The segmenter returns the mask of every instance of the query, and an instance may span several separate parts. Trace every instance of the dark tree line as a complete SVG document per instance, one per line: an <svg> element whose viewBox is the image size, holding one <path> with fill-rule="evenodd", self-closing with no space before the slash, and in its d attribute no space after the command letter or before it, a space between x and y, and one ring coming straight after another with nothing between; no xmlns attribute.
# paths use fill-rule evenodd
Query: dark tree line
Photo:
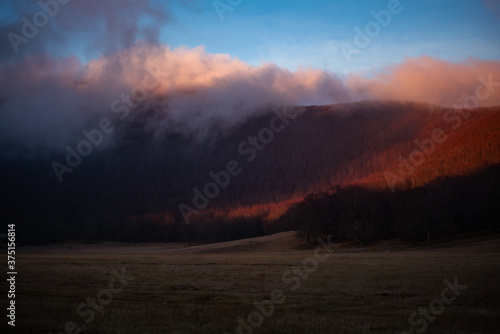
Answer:
<svg viewBox="0 0 500 334"><path fill-rule="evenodd" d="M332 192L312 194L290 209L286 216L281 218L281 224L288 224L299 230L309 243L318 235L329 234L336 240L356 240L363 244L368 243L373 240L400 237L411 240L416 244L420 242L430 243L435 238L473 231L483 231L490 234L497 233L500 226L500 166L497 165L464 177L448 177L437 180L422 187L392 192L388 190L377 190L359 187L336 188Z"/></svg>
<svg viewBox="0 0 500 334"><path fill-rule="evenodd" d="M207 210L193 217L189 225L184 222L180 214L162 213L152 214L148 211L140 215L131 215L118 211L107 211L105 207L86 211L81 207L66 207L63 211L51 212L42 198L24 210L19 202L17 214L12 216L11 222L20 219L31 219L29 224L18 224L18 235L21 242L32 243L58 242L72 240L134 242L170 242L211 243L259 236L282 231L297 230L309 243L313 243L316 237L327 234L336 240L355 240L362 244L381 239L400 237L419 243L428 243L436 238L474 231L483 231L491 234L498 233L500 220L500 165L494 165L468 176L442 178L422 187L396 191L371 189L357 186L333 188L330 192L312 193L288 209L286 213L274 221L265 220L266 212L251 216L233 217L226 213ZM37 199L37 192L31 195Z"/></svg>

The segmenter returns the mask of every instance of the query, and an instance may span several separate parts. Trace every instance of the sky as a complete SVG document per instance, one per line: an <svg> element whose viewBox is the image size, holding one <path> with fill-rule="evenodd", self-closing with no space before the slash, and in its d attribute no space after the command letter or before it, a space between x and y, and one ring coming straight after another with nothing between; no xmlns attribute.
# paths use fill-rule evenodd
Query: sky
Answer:
<svg viewBox="0 0 500 334"><path fill-rule="evenodd" d="M361 53L353 55L348 63L340 48L343 43L354 45L355 26L364 30L367 23L374 20L370 12L387 10L389 1L358 0L354 1L325 1L321 0L303 1L288 1L242 0L241 4L223 14L223 21L218 15L211 1L200 2L196 10L188 6L176 6L174 11L178 21L162 33L162 42L173 46L186 45L192 47L204 44L209 53L227 53L253 65L272 62L291 69L307 66L345 73L372 68L403 61L407 57L416 57L427 55L451 61L462 61L470 57L482 59L500 59L499 35L500 31L500 5L499 1L447 0L400 0L401 13L391 15L390 21Z"/></svg>
<svg viewBox="0 0 500 334"><path fill-rule="evenodd" d="M340 0L326 1L322 0L302 1L229 0L207 1L172 0L168 1L154 0L148 9L141 5L129 6L136 18L138 25L154 24L158 34L157 42L173 47L186 46L192 48L203 45L208 53L226 53L252 65L274 63L293 70L299 67L311 67L344 73L373 68L402 61L407 57L431 56L450 61L464 61L470 56L485 60L499 59L500 3L495 0L399 0L401 11L397 14L392 14L388 25L382 28L367 46L347 59L340 48L343 42L354 46L355 26L364 30L367 23L374 20L371 13L386 10L390 1L357 0L353 1ZM78 31L72 31L63 45L45 45L50 53L67 56L74 54L84 61L100 56L100 48L89 49L91 34L80 30L98 30L99 20L105 17L89 13L87 22L78 23ZM36 1L3 1L0 6L2 22L19 25L21 16L28 16L40 8ZM114 16L112 7L96 6L95 10L103 9L116 21L107 28L120 30L120 20L129 20L130 13L116 12ZM65 5L61 5L60 12L49 22L55 26L65 19L65 6L74 6L79 0L73 0ZM126 6L134 1L112 1L118 6ZM69 17L73 13L66 7ZM30 48L26 46L25 51L30 52ZM138 34L137 39L145 37Z"/></svg>
<svg viewBox="0 0 500 334"><path fill-rule="evenodd" d="M500 0L408 0L308 1L218 0L214 1L162 0L135 1L131 0L3 0L0 5L0 148L9 143L21 143L34 151L43 146L60 149L80 135L81 129L96 123L106 115L120 116L116 109L131 108L134 113L154 108L161 116L151 121L159 132L177 132L202 138L214 128L231 128L249 116L275 105L304 105L348 102L367 99L413 100L449 107L500 105ZM159 83L144 90L145 99L135 96L136 88L152 80ZM133 96L126 108L123 94Z"/></svg>

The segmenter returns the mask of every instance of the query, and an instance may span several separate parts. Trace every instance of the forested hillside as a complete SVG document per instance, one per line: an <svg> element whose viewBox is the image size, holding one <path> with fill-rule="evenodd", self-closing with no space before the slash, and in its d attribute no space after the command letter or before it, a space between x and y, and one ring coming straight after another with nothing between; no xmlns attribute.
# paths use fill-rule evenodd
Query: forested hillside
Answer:
<svg viewBox="0 0 500 334"><path fill-rule="evenodd" d="M282 121L270 110L248 120L229 131L213 128L204 141L180 135L154 132L147 125L147 119L154 115L146 113L130 120L117 130L113 142L90 155L60 183L50 164L55 160L64 162L65 155L39 155L34 152L25 152L17 155L3 154L1 160L2 204L2 220L17 223L20 230L19 237L26 242L40 242L60 240L92 240L169 241L190 239L208 242L260 235L286 229L301 228L316 215L333 210L343 217L343 225L328 225L333 218L317 218L314 223L333 230L339 237L365 239L397 235L422 238L421 232L412 232L411 224L421 224L428 216L421 213L410 214L412 207L422 207L417 201L429 202L430 198L445 198L445 202L453 207L453 228L447 228L450 219L433 219L426 223L430 226L445 224L435 230L451 232L472 226L469 220L478 219L477 226L485 224L485 220L473 215L474 209L467 214L457 214L467 201L467 197L454 200L458 192L481 193L481 187L490 186L485 175L495 177L498 173L496 166L500 161L500 107L458 111L425 104L367 101L329 106L311 106L300 110L295 118ZM193 215L191 224L187 226L178 207L181 203L193 207L194 189L203 192L206 185L214 180L209 174L225 170L229 161L235 161L241 169L197 215ZM317 196L332 204L323 210L309 209ZM272 127L281 129L265 136L259 137L263 130ZM323 195L311 195L305 203L296 207L304 196L321 191Z"/></svg>

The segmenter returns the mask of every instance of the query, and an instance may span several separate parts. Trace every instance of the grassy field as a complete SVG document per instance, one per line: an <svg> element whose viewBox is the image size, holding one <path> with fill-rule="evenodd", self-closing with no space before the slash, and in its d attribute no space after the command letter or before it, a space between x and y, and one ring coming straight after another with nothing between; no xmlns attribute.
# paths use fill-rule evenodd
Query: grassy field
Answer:
<svg viewBox="0 0 500 334"><path fill-rule="evenodd" d="M97 249L93 246L25 249L17 257L16 328L8 327L8 333L79 333L140 333L398 333L402 331L434 333L499 333L500 317L500 239L484 237L464 244L430 248L377 248L360 250L355 248L336 248L331 254L324 249L285 250L277 251L264 247L252 246L252 251L230 247L214 248L206 247L179 248L159 245L139 247L130 245ZM447 288L446 280L453 284L456 277L463 286L452 301L435 303L428 312L431 301L440 300L443 289ZM420 308L429 314L416 315L411 326L408 317ZM445 297L451 300L454 295L449 289ZM97 300L93 308L89 302L87 298ZM124 273L126 278L121 282L116 278ZM254 302L265 307L260 312ZM272 238L260 245L269 245Z"/></svg>

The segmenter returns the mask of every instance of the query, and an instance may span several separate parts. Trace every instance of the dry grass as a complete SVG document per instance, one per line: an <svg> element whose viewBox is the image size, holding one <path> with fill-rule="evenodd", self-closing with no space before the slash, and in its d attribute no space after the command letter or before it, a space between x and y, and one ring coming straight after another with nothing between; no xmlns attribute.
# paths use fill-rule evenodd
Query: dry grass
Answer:
<svg viewBox="0 0 500 334"><path fill-rule="evenodd" d="M269 299L272 290L282 289L286 298L254 333L396 333L409 328L408 316L420 307L426 307L432 299L439 298L445 279L452 281L456 277L468 287L429 327L426 333L497 333L500 322L500 292L498 286L500 266L499 240L492 240L487 247L461 245L449 248L391 252L372 251L335 253L319 265L295 291L290 290L293 284L282 282L283 273L302 263L304 259L313 255L313 250L279 252L191 253L173 249L160 253L155 247L136 254L85 254L77 252L26 254L18 256L17 300L17 325L13 333L60 333L68 321L84 323L83 318L77 315L75 308L89 297L94 298L101 289L106 288L111 278L110 267L119 270L124 266L127 273L135 277L121 293L114 295L113 301L88 324L84 333L236 333L238 316L246 319L255 309L253 302Z"/></svg>

